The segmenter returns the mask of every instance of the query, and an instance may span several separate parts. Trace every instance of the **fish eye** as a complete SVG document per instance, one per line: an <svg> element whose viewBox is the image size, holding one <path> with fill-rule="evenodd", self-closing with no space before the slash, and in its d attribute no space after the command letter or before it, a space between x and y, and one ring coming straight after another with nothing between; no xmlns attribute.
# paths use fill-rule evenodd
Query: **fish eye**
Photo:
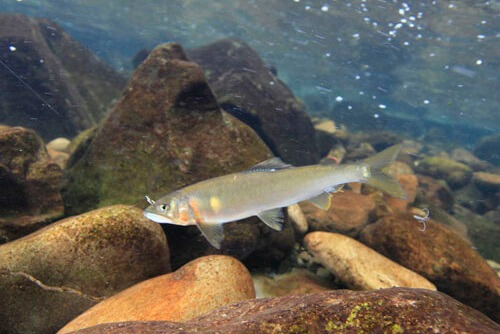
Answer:
<svg viewBox="0 0 500 334"><path fill-rule="evenodd" d="M166 204L162 204L160 207L161 211L165 212L168 208L168 205Z"/></svg>

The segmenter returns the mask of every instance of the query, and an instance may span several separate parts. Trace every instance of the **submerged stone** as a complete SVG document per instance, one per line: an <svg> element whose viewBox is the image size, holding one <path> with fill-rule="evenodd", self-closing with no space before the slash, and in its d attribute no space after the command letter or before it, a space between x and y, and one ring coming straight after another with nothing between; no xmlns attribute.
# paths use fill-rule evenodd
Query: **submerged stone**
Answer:
<svg viewBox="0 0 500 334"><path fill-rule="evenodd" d="M74 319L57 333L61 334L104 323L126 321L158 321L162 320L182 322L201 315L224 305L256 297L250 273L237 259L226 256L213 255L199 258L190 262L175 272L150 279L133 286L101 302Z"/></svg>
<svg viewBox="0 0 500 334"><path fill-rule="evenodd" d="M444 179L451 188L459 188L468 184L471 180L473 174L471 168L464 164L444 157L436 156L432 157L427 157L423 159L417 164L416 168L419 173L430 176L437 179Z"/></svg>
<svg viewBox="0 0 500 334"><path fill-rule="evenodd" d="M13 47L15 51L1 51L0 60L7 66L0 66L0 84L2 112L0 112L0 123L31 128L35 130L46 140L58 137L73 137L79 132L97 123L104 115L112 101L119 93L125 84L125 79L71 37L54 21L41 18L34 18L19 14L4 14L0 15L0 45ZM30 88L20 83L13 73L24 80Z"/></svg>
<svg viewBox="0 0 500 334"><path fill-rule="evenodd" d="M105 324L80 330L72 333L79 334L95 334L99 333L116 334L149 333L168 333L172 334L191 333L247 334L296 333L318 334L323 333L417 333L422 332L458 334L464 333L487 334L500 332L500 326L479 312L456 301L443 293L421 289L392 288L363 292L342 290L302 295L293 295L277 298L268 298L245 301L223 307L184 323L164 322L128 322Z"/></svg>
<svg viewBox="0 0 500 334"><path fill-rule="evenodd" d="M53 333L77 315L107 297L143 280L170 271L169 254L165 236L159 226L143 217L141 210L130 206L117 205L93 211L77 216L64 219L25 237L0 246L0 286L2 291L0 301L0 333Z"/></svg>
<svg viewBox="0 0 500 334"><path fill-rule="evenodd" d="M274 153L288 163L295 165L302 165L313 164L319 162L319 156L315 142L315 130L309 117L304 110L303 104L297 100L291 91L261 59L257 53L243 42L233 39L224 39L188 52L189 57L202 66L206 70L208 82L218 101L225 110L251 126L261 137Z"/></svg>
<svg viewBox="0 0 500 334"><path fill-rule="evenodd" d="M355 290L369 290L396 287L402 287L423 288L433 290L437 288L425 278L418 274L394 262L359 242L349 237L337 233L319 232L313 232L306 235L304 242L309 251L313 254L315 260L323 265L348 287Z"/></svg>
<svg viewBox="0 0 500 334"><path fill-rule="evenodd" d="M201 68L196 64L187 60L181 47L176 44L165 44L156 48L134 73L120 100L96 131L91 141L81 151L77 148L73 154L78 154L77 160L71 156L67 174L67 184L63 192L66 210L70 213L80 213L90 209L119 203L146 206L145 195L156 198L195 182L232 172L244 170L257 163L270 157L270 152L265 145L250 128L232 117L223 114L208 86Z"/></svg>
<svg viewBox="0 0 500 334"><path fill-rule="evenodd" d="M0 125L0 243L8 242L33 232L59 218L63 215L63 205L60 190L63 175L61 169L49 156L42 140L34 131L25 128Z"/></svg>
<svg viewBox="0 0 500 334"><path fill-rule="evenodd" d="M412 215L400 214L401 215L386 216L375 223L364 228L360 235L360 240L377 251L398 263L422 275L435 284L437 288L460 301L481 311L495 320L500 320L500 280L482 257L460 236L445 226L430 219L426 223L426 228L422 231L422 225Z"/></svg>

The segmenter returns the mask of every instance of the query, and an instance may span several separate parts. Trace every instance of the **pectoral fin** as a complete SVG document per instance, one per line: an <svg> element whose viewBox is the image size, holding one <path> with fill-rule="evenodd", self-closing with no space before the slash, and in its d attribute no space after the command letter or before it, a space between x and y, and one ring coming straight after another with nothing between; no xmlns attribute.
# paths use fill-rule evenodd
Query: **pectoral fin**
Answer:
<svg viewBox="0 0 500 334"><path fill-rule="evenodd" d="M331 194L327 193L328 192L324 192L319 195L308 199L309 202L319 208L326 211L330 208L331 202Z"/></svg>
<svg viewBox="0 0 500 334"><path fill-rule="evenodd" d="M257 214L257 215L266 225L275 230L280 231L282 230L282 227L284 219L283 213L281 208L276 208L278 209L273 209L261 212Z"/></svg>
<svg viewBox="0 0 500 334"><path fill-rule="evenodd" d="M205 222L198 222L197 225L203 235L212 246L217 249L220 249L222 241L224 238L223 225L219 223Z"/></svg>

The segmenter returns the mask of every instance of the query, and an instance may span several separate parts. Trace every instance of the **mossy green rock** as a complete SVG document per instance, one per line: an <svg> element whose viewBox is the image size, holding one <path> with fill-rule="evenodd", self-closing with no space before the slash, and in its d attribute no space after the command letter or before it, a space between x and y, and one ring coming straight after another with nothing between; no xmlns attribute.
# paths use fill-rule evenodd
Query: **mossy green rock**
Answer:
<svg viewBox="0 0 500 334"><path fill-rule="evenodd" d="M473 175L472 169L465 164L443 157L435 156L425 158L420 161L419 162L416 168L419 173L430 176L437 179L442 179L446 181L451 188L459 188L464 186L469 183Z"/></svg>
<svg viewBox="0 0 500 334"><path fill-rule="evenodd" d="M386 216L364 228L360 235L360 241L396 262L416 272L430 280L437 288L460 301L481 311L496 321L500 319L500 280L484 259L460 236L447 227L431 219L426 222L426 229L422 231L422 224L410 214L401 214L399 215Z"/></svg>
<svg viewBox="0 0 500 334"><path fill-rule="evenodd" d="M11 127L0 124L0 243L6 242L28 234L63 216L63 207L60 187L63 175L59 166L51 160L40 137L32 130L20 127Z"/></svg>
<svg viewBox="0 0 500 334"><path fill-rule="evenodd" d="M72 332L76 334L97 334L168 333L172 334L191 333L247 334L296 333L318 334L323 333L393 333L447 333L452 334L465 333L488 334L500 331L500 326L482 314L456 301L443 293L421 289L392 288L365 292L359 292L344 290L331 291L304 295L293 295L276 298L266 298L244 301L229 305L183 323L167 322L126 322L105 324Z"/></svg>
<svg viewBox="0 0 500 334"><path fill-rule="evenodd" d="M165 273L170 270L168 249L165 235L158 225L144 218L140 209L129 206L119 205L100 209L54 223L30 235L0 246L0 287L1 291L0 306L0 333L53 333L76 316L101 300L143 280Z"/></svg>
<svg viewBox="0 0 500 334"><path fill-rule="evenodd" d="M176 44L165 44L157 47L134 73L116 106L97 129L91 141L82 148L74 151L80 156L77 160L71 158L67 173L67 184L63 191L65 208L68 213L74 214L113 204L131 204L146 206L145 195L155 198L162 196L169 192L201 180L245 169L271 156L270 151L252 129L230 116L223 113L208 86L202 69L196 64L187 60L181 47Z"/></svg>

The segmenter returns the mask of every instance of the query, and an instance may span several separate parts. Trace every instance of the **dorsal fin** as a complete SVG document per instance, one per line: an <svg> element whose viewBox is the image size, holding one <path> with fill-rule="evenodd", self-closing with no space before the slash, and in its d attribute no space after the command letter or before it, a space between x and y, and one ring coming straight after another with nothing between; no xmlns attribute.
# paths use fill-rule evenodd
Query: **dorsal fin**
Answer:
<svg viewBox="0 0 500 334"><path fill-rule="evenodd" d="M284 163L281 159L277 157L274 157L267 160L263 161L259 163L247 170L245 171L248 172L255 172L274 171L293 167L292 165Z"/></svg>

